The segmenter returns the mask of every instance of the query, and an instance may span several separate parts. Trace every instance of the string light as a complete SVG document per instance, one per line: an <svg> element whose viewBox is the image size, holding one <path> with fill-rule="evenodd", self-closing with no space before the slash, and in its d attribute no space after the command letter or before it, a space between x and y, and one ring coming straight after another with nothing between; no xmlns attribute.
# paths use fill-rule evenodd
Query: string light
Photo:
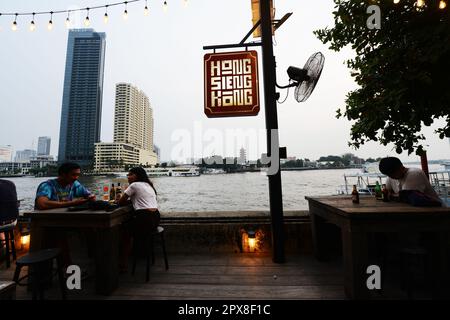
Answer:
<svg viewBox="0 0 450 320"><path fill-rule="evenodd" d="M50 32L53 28L53 24L52 19L53 12L51 12L50 15L50 19L48 23L48 26L47 27Z"/></svg>
<svg viewBox="0 0 450 320"><path fill-rule="evenodd" d="M17 26L17 21L18 13L15 13L15 18L13 22L11 27L12 31L17 31L18 27Z"/></svg>
<svg viewBox="0 0 450 320"><path fill-rule="evenodd" d="M84 21L84 24L87 28L90 24L89 15L89 8L86 8L87 13L86 17Z"/></svg>
<svg viewBox="0 0 450 320"><path fill-rule="evenodd" d="M35 31L36 28L34 20L35 13L31 14L33 15L32 20L30 24L29 30L32 32Z"/></svg>
<svg viewBox="0 0 450 320"><path fill-rule="evenodd" d="M149 10L147 4L147 0L145 0L145 1L144 16L148 16L149 14Z"/></svg>
<svg viewBox="0 0 450 320"><path fill-rule="evenodd" d="M69 29L72 25L70 14L72 12L80 12L86 10L87 14L83 24L87 27L90 26L91 22L89 16L89 10L103 9L105 12L103 17L105 25L109 22L108 9L109 7L122 5L126 6L123 12L124 21L128 19L128 10L127 5L131 3L145 1L144 12L143 11L144 16L148 16L150 12L148 5L148 0L128 0L87 8L82 8L70 10L62 10L44 11L32 13L28 12L20 13L0 13L0 16L15 16L13 23L12 21L11 29L16 32L18 29L17 19L19 15L24 16L33 16L30 25L30 30L34 31L37 28L34 20L35 15L43 15L48 14L51 16L47 26L48 30L53 30L53 14L61 14L66 13L67 17L65 21L65 26ZM415 8L420 11L427 4L426 0L415 0ZM438 8L442 10L447 8L447 0L440 0L439 3ZM163 0L163 11L168 12L168 0ZM186 8L189 4L189 0L181 0ZM399 4L402 0L392 0L394 4Z"/></svg>
<svg viewBox="0 0 450 320"><path fill-rule="evenodd" d="M125 3L124 1L125 7L125 9L123 13L123 19L126 20L128 19L127 2L128 4L127 0Z"/></svg>
<svg viewBox="0 0 450 320"><path fill-rule="evenodd" d="M107 12L108 6L107 4L105 7L104 22L106 24L108 23L109 17Z"/></svg>
<svg viewBox="0 0 450 320"><path fill-rule="evenodd" d="M418 6L419 8L424 6L425 5L425 1L423 0L417 0L416 4L417 8Z"/></svg>
<svg viewBox="0 0 450 320"><path fill-rule="evenodd" d="M67 13L67 17L65 23L66 28L70 28L71 24L70 19L70 12L68 11Z"/></svg>

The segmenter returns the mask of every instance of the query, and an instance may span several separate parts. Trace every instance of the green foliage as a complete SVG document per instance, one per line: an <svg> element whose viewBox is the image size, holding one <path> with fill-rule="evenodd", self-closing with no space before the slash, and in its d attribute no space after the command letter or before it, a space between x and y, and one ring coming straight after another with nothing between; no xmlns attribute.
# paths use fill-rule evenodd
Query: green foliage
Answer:
<svg viewBox="0 0 450 320"><path fill-rule="evenodd" d="M304 166L304 161L302 159L298 159L296 160L292 160L288 161L281 165L281 167L286 168L299 168Z"/></svg>
<svg viewBox="0 0 450 320"><path fill-rule="evenodd" d="M337 110L337 118L345 117L352 122L350 146L357 148L369 141L377 141L384 145L394 143L397 154L406 151L410 154L415 151L419 156L424 150L423 141L425 137L420 133L424 125L429 126L437 119L446 119L444 126L439 127L436 131L440 138L450 137L450 7L443 10L438 8L439 0L428 0L426 7L419 9L414 6L416 0L401 0L399 4L394 4L392 0L335 0L334 20L336 25L332 28L325 28L314 32L323 43L328 43L331 50L338 51L350 45L356 54L354 58L346 62L359 88L347 94L345 110L341 109ZM377 4L381 9L381 29L368 29L366 20L371 16L366 12L368 5Z"/></svg>

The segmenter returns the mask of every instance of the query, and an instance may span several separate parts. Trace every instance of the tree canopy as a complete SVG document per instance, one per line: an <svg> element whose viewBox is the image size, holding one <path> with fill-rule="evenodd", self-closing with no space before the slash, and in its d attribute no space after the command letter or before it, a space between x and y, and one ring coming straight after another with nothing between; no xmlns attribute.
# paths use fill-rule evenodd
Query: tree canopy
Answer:
<svg viewBox="0 0 450 320"><path fill-rule="evenodd" d="M426 6L418 8L415 0L401 0L397 5L391 0L334 0L335 4L334 18L335 26L315 31L316 36L324 43L328 43L331 50L338 51L349 45L356 52L356 57L346 62L359 88L347 94L345 109L337 109L337 118L345 117L350 121L355 121L352 125L349 145L357 148L369 141L377 141L384 145L394 143L397 154L406 151L410 154L415 151L419 156L424 150L424 136L420 133L424 126L430 126L437 119L444 119L444 125L438 127L436 131L440 138L450 137L450 5L443 9L439 9L439 0L425 0ZM381 18L380 28L369 28L367 22L372 13L367 11L368 7L375 4L380 8Z"/></svg>

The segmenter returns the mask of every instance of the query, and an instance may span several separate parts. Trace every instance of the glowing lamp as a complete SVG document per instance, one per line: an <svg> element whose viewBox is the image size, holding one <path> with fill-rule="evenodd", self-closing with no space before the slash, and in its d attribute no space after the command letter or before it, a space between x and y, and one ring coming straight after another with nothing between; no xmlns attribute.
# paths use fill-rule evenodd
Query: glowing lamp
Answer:
<svg viewBox="0 0 450 320"><path fill-rule="evenodd" d="M256 243L256 235L255 231L249 231L247 232L248 238L248 240L249 252L253 252L255 251Z"/></svg>

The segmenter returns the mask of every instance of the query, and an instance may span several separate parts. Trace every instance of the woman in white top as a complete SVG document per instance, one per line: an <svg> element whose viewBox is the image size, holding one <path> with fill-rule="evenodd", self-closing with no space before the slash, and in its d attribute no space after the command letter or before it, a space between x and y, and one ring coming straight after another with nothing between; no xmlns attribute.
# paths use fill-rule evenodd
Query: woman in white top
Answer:
<svg viewBox="0 0 450 320"><path fill-rule="evenodd" d="M136 167L129 170L128 177L129 186L124 192L118 202L119 205L127 205L131 202L135 213L132 219L124 223L125 230L125 234L123 238L123 244L121 258L121 271L125 272L127 268L127 262L131 246L131 237L142 236L150 233L159 226L160 219L160 215L157 204L157 192L152 183L149 179L145 170L141 167Z"/></svg>

